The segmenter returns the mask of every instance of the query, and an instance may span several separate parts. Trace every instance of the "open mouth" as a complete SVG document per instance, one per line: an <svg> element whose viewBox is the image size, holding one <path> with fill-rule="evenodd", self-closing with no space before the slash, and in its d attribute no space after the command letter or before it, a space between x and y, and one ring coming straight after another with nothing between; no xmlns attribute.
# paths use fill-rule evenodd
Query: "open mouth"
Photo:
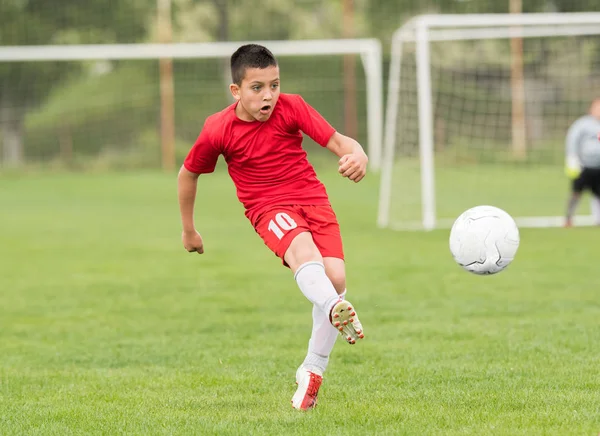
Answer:
<svg viewBox="0 0 600 436"><path fill-rule="evenodd" d="M261 107L260 110L261 113L264 114L268 113L271 109L271 106L269 105L265 105Z"/></svg>

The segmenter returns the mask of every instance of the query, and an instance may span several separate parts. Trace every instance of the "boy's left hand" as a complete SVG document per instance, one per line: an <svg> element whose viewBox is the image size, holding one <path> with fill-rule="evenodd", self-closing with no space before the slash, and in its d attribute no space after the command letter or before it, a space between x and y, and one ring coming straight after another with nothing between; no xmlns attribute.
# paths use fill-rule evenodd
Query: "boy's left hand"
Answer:
<svg viewBox="0 0 600 436"><path fill-rule="evenodd" d="M338 172L344 177L348 178L356 183L363 179L366 173L366 169L368 161L367 156L363 153L353 153L344 155L340 158Z"/></svg>

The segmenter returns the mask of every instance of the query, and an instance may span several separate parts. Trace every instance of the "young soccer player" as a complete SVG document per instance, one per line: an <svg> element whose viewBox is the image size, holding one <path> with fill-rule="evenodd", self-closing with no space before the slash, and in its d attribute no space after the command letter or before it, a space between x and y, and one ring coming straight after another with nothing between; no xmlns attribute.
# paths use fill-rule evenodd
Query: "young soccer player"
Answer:
<svg viewBox="0 0 600 436"><path fill-rule="evenodd" d="M203 129L184 162L178 177L178 193L183 230L182 238L184 247L189 252L204 253L203 239L195 228L193 214L198 175L213 172L219 155L223 155L246 215L263 241L292 272L299 288L312 304L313 326L306 357L296 372L297 390L292 399L293 408L305 410L315 406L318 392L332 350L339 332L350 345L364 337L363 329L353 306L345 299L346 287L344 256L339 226L324 186L319 180L302 147L302 132L340 157L338 173L356 183L365 177L368 158L358 142L337 132L322 116L299 96L280 92L280 71L276 60L268 48L250 43L240 47L231 57L232 83L229 88L236 102L206 119Z"/></svg>
<svg viewBox="0 0 600 436"><path fill-rule="evenodd" d="M572 179L571 194L567 206L565 226L571 228L573 216L583 191L590 190L593 196L592 201L592 210L596 223L600 226L600 101L600 97L592 101L587 115L581 117L572 124L568 131L566 139L566 175Z"/></svg>

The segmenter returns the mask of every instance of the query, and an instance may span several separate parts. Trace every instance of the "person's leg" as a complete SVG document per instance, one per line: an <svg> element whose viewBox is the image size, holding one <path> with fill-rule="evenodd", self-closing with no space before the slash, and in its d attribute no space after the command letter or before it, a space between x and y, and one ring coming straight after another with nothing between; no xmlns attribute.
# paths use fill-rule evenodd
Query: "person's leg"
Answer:
<svg viewBox="0 0 600 436"><path fill-rule="evenodd" d="M333 344L329 344L333 332L337 338L338 331L331 325L329 314L339 299L338 293L326 273L323 258L312 237L309 227L298 207L290 206L281 206L266 212L260 217L255 226L257 232L276 255L283 259L284 265L290 268L301 291L313 305L313 325L310 350L304 363L297 369L296 376L298 388L292 399L292 406L297 409L307 410L315 406L319 389L322 382L322 376L326 368L330 351Z"/></svg>
<svg viewBox="0 0 600 436"><path fill-rule="evenodd" d="M571 190L571 195L568 201L567 208L565 216L565 227L571 227L573 224L573 217L580 200L583 191L586 185L586 171L585 168L577 179L573 180Z"/></svg>
<svg viewBox="0 0 600 436"><path fill-rule="evenodd" d="M339 299L338 293L326 273L323 258L313 240L311 233L307 232L302 232L294 237L289 246L284 256L285 263L289 266L300 289L307 299L323 312L329 314L332 308Z"/></svg>
<svg viewBox="0 0 600 436"><path fill-rule="evenodd" d="M336 215L329 204L321 206L299 206L298 210L311 230L311 238L318 253L323 256L323 264L327 277L334 287L338 294L344 294L346 286L344 255L340 230ZM348 343L353 344L364 336L362 327L351 304L344 299L340 299L330 310L322 310L322 317L326 317L340 333ZM325 348L329 349L333 348L334 339L329 340L329 334L324 334L329 330L324 328L321 330ZM318 311L313 311L315 326L327 324L318 320ZM316 342L320 342L320 336L314 336ZM290 264L291 258L288 262L288 253L286 253L286 262Z"/></svg>
<svg viewBox="0 0 600 436"><path fill-rule="evenodd" d="M331 323L329 316L332 309L339 300L338 293L326 273L322 257L310 233L306 232L297 235L291 243L283 258L292 271L300 289L307 299L313 303L313 326L307 356L296 372L296 381L298 387L292 398L292 406L297 409L307 410L316 406L317 396L328 362L330 353L338 333Z"/></svg>
<svg viewBox="0 0 600 436"><path fill-rule="evenodd" d="M352 306L346 299L346 275L343 246L340 229L335 213L329 204L320 206L308 206L303 208L305 219L311 230L314 241L323 257L327 274L337 291L343 298L333 309L328 317L348 343L354 344L356 340L364 338L363 328Z"/></svg>
<svg viewBox="0 0 600 436"><path fill-rule="evenodd" d="M283 259L285 265L290 268L300 289L307 299L330 319L331 310L340 300L336 289L326 271L323 257L311 234L311 226L304 218L308 216L301 207L287 206L280 206L264 213L255 225L256 231L263 239L268 247L277 255ZM339 267L329 269L334 272L337 286L344 286L344 279L343 260L339 259ZM334 240L329 246L334 248L339 257L343 259L343 253L341 247L341 240L338 236L339 242ZM351 338L348 342L353 342L355 338ZM328 248L331 253L333 248Z"/></svg>
<svg viewBox="0 0 600 436"><path fill-rule="evenodd" d="M593 218L595 224L600 226L600 169L595 169L593 175L591 182L590 180L592 196L591 201L591 211Z"/></svg>
<svg viewBox="0 0 600 436"><path fill-rule="evenodd" d="M327 276L328 276L335 288L338 294L341 295L345 294L346 290L346 281L345 262L343 258L333 257L328 256L323 258L324 260L324 264Z"/></svg>
<svg viewBox="0 0 600 436"><path fill-rule="evenodd" d="M308 369L318 371L322 374L326 370L331 352L340 333L339 328L334 327L330 319L329 315L322 311L317 306L313 306L312 317L313 315L313 326L312 333L310 338L306 357L302 365ZM340 302L344 302L346 294L345 281L345 265L342 259L331 257L324 257L325 271L341 298ZM353 320L354 327L361 324L355 314ZM359 338L364 337L362 333L362 326L360 326L358 332ZM343 304L338 310L344 310ZM334 318L333 323L338 322Z"/></svg>
<svg viewBox="0 0 600 436"><path fill-rule="evenodd" d="M312 231L312 236L316 246L322 255L326 274L341 298L339 302L333 307L331 313L327 313L314 306L313 311L313 328L306 356L298 371L297 379L304 369L317 371L322 375L328 366L330 356L340 332L350 344L354 344L357 340L364 337L361 324L352 306L346 299L346 279L345 266L342 242L338 223L333 210L329 207L303 207L306 220Z"/></svg>
<svg viewBox="0 0 600 436"><path fill-rule="evenodd" d="M334 307L330 316L333 324L351 345L357 341L355 340L364 338L363 328L352 306L346 299L347 292L346 287L345 262L340 257L324 257L324 262L327 274L337 291L342 296L342 300ZM321 251L327 253L327 248L321 248ZM320 236L316 237L320 242Z"/></svg>
<svg viewBox="0 0 600 436"><path fill-rule="evenodd" d="M593 195L591 199L591 203L590 205L593 218L595 224L600 226L600 196L594 195Z"/></svg>
<svg viewBox="0 0 600 436"><path fill-rule="evenodd" d="M296 373L298 388L292 400L294 407L299 403L311 404L310 408L316 404L316 398L323 374L328 366L329 358L340 332L349 343L353 344L358 339L364 337L358 318L350 303L345 300L345 268L341 238L337 221L331 208L302 207L302 213L311 230L311 237L318 251L323 256L323 264L326 276L332 284L336 292L341 297L330 310L323 310L316 303L313 307L313 326L306 356ZM286 262L289 263L288 258L286 254Z"/></svg>
<svg viewBox="0 0 600 436"><path fill-rule="evenodd" d="M565 222L565 227L572 227L573 223L573 217L581 197L581 193L577 192L572 192L572 193L568 201Z"/></svg>
<svg viewBox="0 0 600 436"><path fill-rule="evenodd" d="M313 321L312 333L309 341L307 354L301 366L311 371L317 371L324 374L329 361L329 358L339 334L338 329L333 326L329 318L329 314L321 310L315 305L313 305L312 315ZM328 257L323 259L326 273L328 277L331 281L341 299L345 298L345 280L344 261L341 259Z"/></svg>

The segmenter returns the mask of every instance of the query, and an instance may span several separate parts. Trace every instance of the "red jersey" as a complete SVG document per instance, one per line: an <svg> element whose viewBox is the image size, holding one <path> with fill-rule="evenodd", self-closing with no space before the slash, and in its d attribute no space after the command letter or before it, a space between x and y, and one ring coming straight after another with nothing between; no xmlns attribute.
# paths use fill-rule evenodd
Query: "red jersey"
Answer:
<svg viewBox="0 0 600 436"><path fill-rule="evenodd" d="M302 131L323 147L327 145L335 130L318 112L304 101L301 96L281 93L269 120L264 122L240 120L235 113L236 102L220 112L208 117L200 134L185 160L184 165L187 170L197 174L210 173L214 171L219 155L223 155L227 164L229 173L236 187L238 199L245 207L246 215L253 225L264 210L274 205L330 205L325 187L317 178L314 168L309 162L306 153L302 147Z"/></svg>

